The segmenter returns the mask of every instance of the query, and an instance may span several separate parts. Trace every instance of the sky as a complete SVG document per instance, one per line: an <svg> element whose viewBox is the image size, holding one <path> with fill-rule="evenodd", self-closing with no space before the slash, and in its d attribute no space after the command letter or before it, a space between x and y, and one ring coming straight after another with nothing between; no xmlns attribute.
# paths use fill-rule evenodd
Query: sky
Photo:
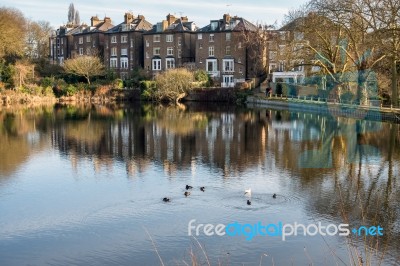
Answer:
<svg viewBox="0 0 400 266"><path fill-rule="evenodd" d="M111 17L114 25L121 23L125 12L131 12L136 16L139 14L144 16L150 23L154 24L163 20L169 13L178 16L186 16L199 27L206 26L212 20L222 18L223 14L228 13L233 16L236 15L244 18L251 22L271 25L277 22L277 26L281 26L284 16L290 9L297 8L308 0L282 0L278 1L274 0L250 0L246 1L234 0L217 1L209 0L198 1L182 0L146 0L142 1L134 0L90 0L82 1L60 0L2 0L0 6L17 8L24 14L26 18L36 21L41 20L49 21L52 26L56 28L66 23L67 21L68 8L71 2L79 12L81 21L90 24L90 20L91 16L98 15L100 19L106 16Z"/></svg>

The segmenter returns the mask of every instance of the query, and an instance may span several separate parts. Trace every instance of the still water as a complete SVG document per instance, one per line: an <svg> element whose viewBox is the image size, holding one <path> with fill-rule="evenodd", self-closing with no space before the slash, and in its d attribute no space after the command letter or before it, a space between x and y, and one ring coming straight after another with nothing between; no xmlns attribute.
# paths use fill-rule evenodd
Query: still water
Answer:
<svg viewBox="0 0 400 266"><path fill-rule="evenodd" d="M160 106L148 105L124 107L96 107L58 106L0 110L0 265L161 265L190 265L195 262L204 265L351 265L358 260L375 265L400 265L400 186L399 181L400 155L400 140L399 125L389 123L282 110L250 109L209 105L190 105L186 106ZM256 236L249 241L245 236L206 236L202 230L198 236L188 236L188 223L195 218L194 225L210 223L227 225L236 222L242 224L279 224L349 224L350 229L362 226L381 226L384 230L383 236L360 237L351 233L349 237L341 236L304 235L288 236L284 242L280 236ZM193 186L188 197L184 196L186 184ZM252 191L251 197L243 192L250 187ZM163 202L163 197L169 197L171 202Z"/></svg>

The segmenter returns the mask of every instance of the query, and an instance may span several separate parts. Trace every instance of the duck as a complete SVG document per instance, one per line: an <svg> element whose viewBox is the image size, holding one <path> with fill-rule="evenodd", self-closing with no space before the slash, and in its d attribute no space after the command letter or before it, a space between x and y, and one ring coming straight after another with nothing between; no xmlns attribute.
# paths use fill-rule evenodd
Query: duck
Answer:
<svg viewBox="0 0 400 266"><path fill-rule="evenodd" d="M190 192L185 191L187 192L184 193L185 197L186 197L190 195Z"/></svg>
<svg viewBox="0 0 400 266"><path fill-rule="evenodd" d="M200 190L203 192L205 192L205 187L203 186L204 187L200 187Z"/></svg>
<svg viewBox="0 0 400 266"><path fill-rule="evenodd" d="M278 196L274 193L272 197L273 197L274 199Z"/></svg>
<svg viewBox="0 0 400 266"><path fill-rule="evenodd" d="M186 185L186 190L192 189L193 187L189 185Z"/></svg>
<svg viewBox="0 0 400 266"><path fill-rule="evenodd" d="M247 200L247 205L251 205L251 201L249 200Z"/></svg>
<svg viewBox="0 0 400 266"><path fill-rule="evenodd" d="M246 195L247 193L250 197L251 195L251 188L247 189L246 189L244 194Z"/></svg>
<svg viewBox="0 0 400 266"><path fill-rule="evenodd" d="M170 198L166 197L164 197L163 200L165 202L170 202Z"/></svg>

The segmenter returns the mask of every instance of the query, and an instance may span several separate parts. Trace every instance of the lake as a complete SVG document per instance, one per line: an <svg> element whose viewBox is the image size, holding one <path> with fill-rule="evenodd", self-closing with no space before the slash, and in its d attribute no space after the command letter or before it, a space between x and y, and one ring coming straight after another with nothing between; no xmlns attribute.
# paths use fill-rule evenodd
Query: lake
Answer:
<svg viewBox="0 0 400 266"><path fill-rule="evenodd" d="M287 110L235 107L220 104L206 105L192 103L187 105L167 106L146 104L131 106L53 106L0 109L0 265L161 265L246 265L350 265L362 260L365 265L399 265L400 257L400 133L398 124ZM189 196L185 197L186 185L192 186ZM286 237L282 237L283 227Z"/></svg>

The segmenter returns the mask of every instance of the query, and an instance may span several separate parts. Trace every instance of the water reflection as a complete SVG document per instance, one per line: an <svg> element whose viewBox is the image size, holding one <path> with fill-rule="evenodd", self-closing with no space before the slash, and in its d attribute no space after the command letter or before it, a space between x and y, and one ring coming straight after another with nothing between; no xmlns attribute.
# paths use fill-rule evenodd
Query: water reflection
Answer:
<svg viewBox="0 0 400 266"><path fill-rule="evenodd" d="M36 109L10 111L0 110L0 180L12 179L25 164L38 153L51 149L58 152L77 173L90 163L95 172L113 171L114 166L122 168L128 179L150 174L153 168L160 169L170 178L179 178L181 174L194 175L200 166L225 180L239 180L245 178L252 182L252 174L259 173L263 176L278 176L278 181L284 189L280 195L283 201L292 199L304 202L305 214L314 219L322 218L339 222L346 220L353 225L364 224L379 224L385 228L385 235L378 242L395 262L400 249L400 228L399 213L400 192L398 178L400 163L400 140L399 125L340 117L336 118L317 114L261 109L236 109L226 106L204 106L193 104L186 106L164 106L146 105L130 107L78 106L41 107ZM237 192L225 191L223 199L230 202L222 204L227 208L232 208ZM270 200L269 194L256 197L254 202ZM371 237L369 245L376 245L376 239ZM255 210L264 211L265 207ZM0 198L2 193L0 181Z"/></svg>

